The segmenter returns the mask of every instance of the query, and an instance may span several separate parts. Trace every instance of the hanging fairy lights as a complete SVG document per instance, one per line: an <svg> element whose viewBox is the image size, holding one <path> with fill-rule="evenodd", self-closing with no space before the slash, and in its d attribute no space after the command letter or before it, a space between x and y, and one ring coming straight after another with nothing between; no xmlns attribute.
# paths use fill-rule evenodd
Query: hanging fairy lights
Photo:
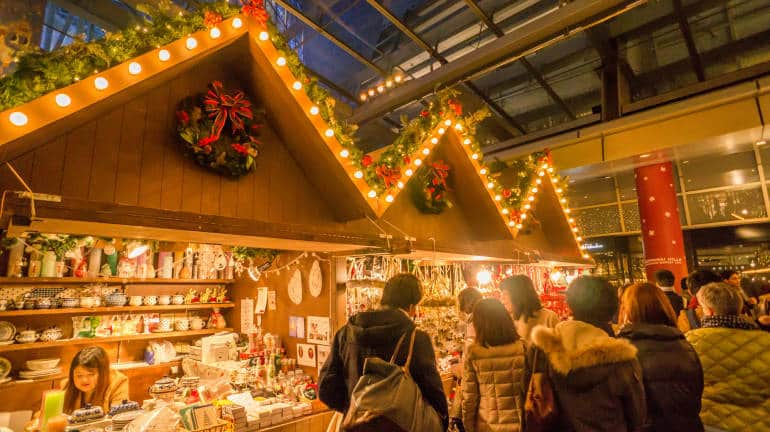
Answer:
<svg viewBox="0 0 770 432"><path fill-rule="evenodd" d="M374 98L377 96L385 94L391 89L401 84L407 80L401 72L397 72L369 88L361 91L359 98L361 102L365 102Z"/></svg>

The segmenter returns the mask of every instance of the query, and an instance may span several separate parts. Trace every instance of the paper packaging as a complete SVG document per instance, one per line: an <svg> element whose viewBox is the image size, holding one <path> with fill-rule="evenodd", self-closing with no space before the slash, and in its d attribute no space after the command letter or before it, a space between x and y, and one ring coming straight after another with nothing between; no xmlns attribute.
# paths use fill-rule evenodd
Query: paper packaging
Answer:
<svg viewBox="0 0 770 432"><path fill-rule="evenodd" d="M65 392L62 390L48 390L43 393L40 414L40 428L43 432L47 431L47 425L49 420L63 413L64 397Z"/></svg>

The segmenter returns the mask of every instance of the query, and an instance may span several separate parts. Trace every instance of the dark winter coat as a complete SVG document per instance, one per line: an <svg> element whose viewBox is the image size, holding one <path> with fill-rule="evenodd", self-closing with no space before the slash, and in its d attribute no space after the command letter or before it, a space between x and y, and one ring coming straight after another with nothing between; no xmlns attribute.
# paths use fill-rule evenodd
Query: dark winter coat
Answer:
<svg viewBox="0 0 770 432"><path fill-rule="evenodd" d="M704 384L703 371L697 354L681 332L675 327L663 325L639 324L628 324L621 329L618 336L629 340L637 349L637 356L642 368L648 412L646 431L653 432L679 431L684 432L702 432L704 428L700 418L701 400Z"/></svg>
<svg viewBox="0 0 770 432"><path fill-rule="evenodd" d="M684 309L684 302L682 296L677 293L673 291L664 291L664 295L668 298L669 302L674 310L676 316L679 316L680 312Z"/></svg>
<svg viewBox="0 0 770 432"><path fill-rule="evenodd" d="M347 324L336 333L330 354L319 374L319 399L335 411L346 412L350 403L350 396L363 371L364 360L368 357L377 357L389 361L400 337L415 328L415 324L403 311L396 309L386 309L378 311L363 312L351 317ZM447 401L436 365L434 350L429 336L424 331L418 330L415 339L413 356L410 367L411 376L419 387L424 398L437 412L446 426L448 421L448 410ZM406 362L407 351L406 342L395 362L402 365Z"/></svg>
<svg viewBox="0 0 770 432"><path fill-rule="evenodd" d="M643 430L647 411L641 369L636 357L637 349L626 340L612 338L604 330L584 322L573 320L559 323L554 329L538 326L533 330L532 341L534 348L544 353L547 360L545 366L554 389L560 412L561 423L556 430L560 432L630 432Z"/></svg>

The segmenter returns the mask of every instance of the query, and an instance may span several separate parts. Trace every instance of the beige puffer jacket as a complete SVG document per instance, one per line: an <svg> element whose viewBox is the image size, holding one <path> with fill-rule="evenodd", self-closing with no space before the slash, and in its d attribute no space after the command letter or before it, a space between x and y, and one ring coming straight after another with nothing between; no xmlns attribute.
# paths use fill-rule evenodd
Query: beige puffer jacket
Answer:
<svg viewBox="0 0 770 432"><path fill-rule="evenodd" d="M507 345L488 348L475 344L468 350L464 365L463 384L462 419L466 432L515 432L520 430L521 418L523 410L525 388L523 382L524 358L524 344L520 341Z"/></svg>

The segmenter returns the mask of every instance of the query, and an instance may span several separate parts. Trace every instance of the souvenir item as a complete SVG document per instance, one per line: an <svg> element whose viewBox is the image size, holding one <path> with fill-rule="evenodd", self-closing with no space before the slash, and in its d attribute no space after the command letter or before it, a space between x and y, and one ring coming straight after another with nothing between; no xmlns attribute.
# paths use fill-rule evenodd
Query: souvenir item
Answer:
<svg viewBox="0 0 770 432"><path fill-rule="evenodd" d="M158 322L158 326L156 330L154 331L161 332L169 332L173 330L172 318L168 317L161 317Z"/></svg>
<svg viewBox="0 0 770 432"><path fill-rule="evenodd" d="M330 330L329 319L328 317L308 316L307 321L307 343L326 344L330 344Z"/></svg>
<svg viewBox="0 0 770 432"><path fill-rule="evenodd" d="M80 306L80 298L76 298L72 297L74 298L63 298L62 301L62 308L76 308Z"/></svg>
<svg viewBox="0 0 770 432"><path fill-rule="evenodd" d="M138 403L124 401L124 404L112 407L110 411L112 431L120 431L125 430L126 426L136 418L142 415L144 413L139 408ZM117 411L113 414L114 409L117 408L124 411ZM133 404L137 404L135 408Z"/></svg>
<svg viewBox="0 0 770 432"><path fill-rule="evenodd" d="M180 318L176 320L175 325L175 330L178 331L185 331L189 330L190 326L190 321L186 318Z"/></svg>
<svg viewBox="0 0 770 432"><path fill-rule="evenodd" d="M33 299L27 299L23 301L22 306L23 309L28 310L35 309L36 303L37 302Z"/></svg>
<svg viewBox="0 0 770 432"><path fill-rule="evenodd" d="M16 240L14 245L9 248L8 268L7 271L6 276L11 277L22 277L22 265L24 257L25 245L22 241Z"/></svg>
<svg viewBox="0 0 770 432"><path fill-rule="evenodd" d="M39 371L48 370L56 368L59 364L60 360L59 358L47 358L45 359L40 359L30 360L26 361L26 366L28 370L33 371Z"/></svg>
<svg viewBox="0 0 770 432"><path fill-rule="evenodd" d="M70 423L75 424L85 423L100 419L104 417L104 413L102 407L98 406L93 406L89 404L85 404L83 408L78 409L73 412L69 419Z"/></svg>
<svg viewBox="0 0 770 432"><path fill-rule="evenodd" d="M171 302L171 296L169 295L162 295L158 296L158 304L161 305L169 305Z"/></svg>
<svg viewBox="0 0 770 432"><path fill-rule="evenodd" d="M153 295L149 295L151 296L145 296L143 302L144 305L153 306L157 304L158 302L158 297Z"/></svg>
<svg viewBox="0 0 770 432"><path fill-rule="evenodd" d="M134 295L135 296L130 296L129 301L129 305L134 307L141 306L143 303L143 298L142 296Z"/></svg>
<svg viewBox="0 0 770 432"><path fill-rule="evenodd" d="M214 308L210 315L208 323L208 328L215 329L225 329L226 325L225 319L221 313L219 308Z"/></svg>
<svg viewBox="0 0 770 432"><path fill-rule="evenodd" d="M118 290L115 291L107 295L105 298L107 306L113 307L117 307L124 306L126 303L127 299L126 295Z"/></svg>
<svg viewBox="0 0 770 432"><path fill-rule="evenodd" d="M172 252L166 251L158 252L158 277L166 279L171 279L173 276L174 265L174 261Z"/></svg>
<svg viewBox="0 0 770 432"><path fill-rule="evenodd" d="M150 394L153 398L165 400L170 402L174 400L173 399L177 389L177 386L173 379L167 377L163 377L155 382L150 388L149 391Z"/></svg>
<svg viewBox="0 0 770 432"><path fill-rule="evenodd" d="M43 255L41 266L41 271L40 276L43 277L49 277L47 278L55 277L56 273L56 254L52 251L45 251Z"/></svg>
<svg viewBox="0 0 770 432"><path fill-rule="evenodd" d="M34 330L22 330L17 334L15 339L19 343L32 343L37 341L39 336Z"/></svg>
<svg viewBox="0 0 770 432"><path fill-rule="evenodd" d="M181 305L185 304L185 296L181 294L175 294L172 298L172 303L175 305Z"/></svg>
<svg viewBox="0 0 770 432"><path fill-rule="evenodd" d="M40 335L40 340L45 342L46 341L55 341L61 338L63 335L62 329L57 326L53 326L43 331Z"/></svg>
<svg viewBox="0 0 770 432"><path fill-rule="evenodd" d="M31 371L19 371L19 377L23 379L40 379L53 376L60 375L62 371L61 367L55 367L55 368L39 370Z"/></svg>
<svg viewBox="0 0 770 432"><path fill-rule="evenodd" d="M94 297L81 297L79 301L80 306L84 308L90 308L95 307L95 302Z"/></svg>
<svg viewBox="0 0 770 432"><path fill-rule="evenodd" d="M117 275L122 278L131 278L136 276L136 266L134 261L125 256L121 257L119 262L117 271Z"/></svg>
<svg viewBox="0 0 770 432"><path fill-rule="evenodd" d="M309 344L297 344L297 365L303 366L316 367L317 356L315 352L315 345Z"/></svg>
<svg viewBox="0 0 770 432"><path fill-rule="evenodd" d="M52 303L50 298L40 298L35 300L35 308L38 309L47 309L51 308Z"/></svg>
<svg viewBox="0 0 770 432"><path fill-rule="evenodd" d="M100 272L102 276L113 276L117 275L118 263L118 254L114 244L107 244L103 249L103 254L107 265L109 270L109 274L105 274L104 263Z"/></svg>
<svg viewBox="0 0 770 432"><path fill-rule="evenodd" d="M300 304L302 301L302 285L301 274L299 269L295 269L289 281L288 286L288 294L291 301L296 304Z"/></svg>
<svg viewBox="0 0 770 432"><path fill-rule="evenodd" d="M92 248L89 256L88 269L87 273L88 277L95 277L99 276L101 260L102 256L102 248Z"/></svg>
<svg viewBox="0 0 770 432"><path fill-rule="evenodd" d="M42 268L42 260L40 259L30 259L29 265L28 268L28 277L40 277L41 272Z"/></svg>
<svg viewBox="0 0 770 432"><path fill-rule="evenodd" d="M0 311L3 311L8 310L9 302L9 300L5 299L0 299Z"/></svg>
<svg viewBox="0 0 770 432"><path fill-rule="evenodd" d="M10 373L12 369L12 365L10 361L4 357L0 357L0 379L3 379L7 377Z"/></svg>
<svg viewBox="0 0 770 432"><path fill-rule="evenodd" d="M322 274L319 263L317 260L312 263L311 269L308 276L308 286L310 294L314 297L318 297L322 292L323 280Z"/></svg>
<svg viewBox="0 0 770 432"><path fill-rule="evenodd" d="M193 330L200 330L204 328L206 324L205 320L198 316L195 316L190 319L190 328Z"/></svg>

